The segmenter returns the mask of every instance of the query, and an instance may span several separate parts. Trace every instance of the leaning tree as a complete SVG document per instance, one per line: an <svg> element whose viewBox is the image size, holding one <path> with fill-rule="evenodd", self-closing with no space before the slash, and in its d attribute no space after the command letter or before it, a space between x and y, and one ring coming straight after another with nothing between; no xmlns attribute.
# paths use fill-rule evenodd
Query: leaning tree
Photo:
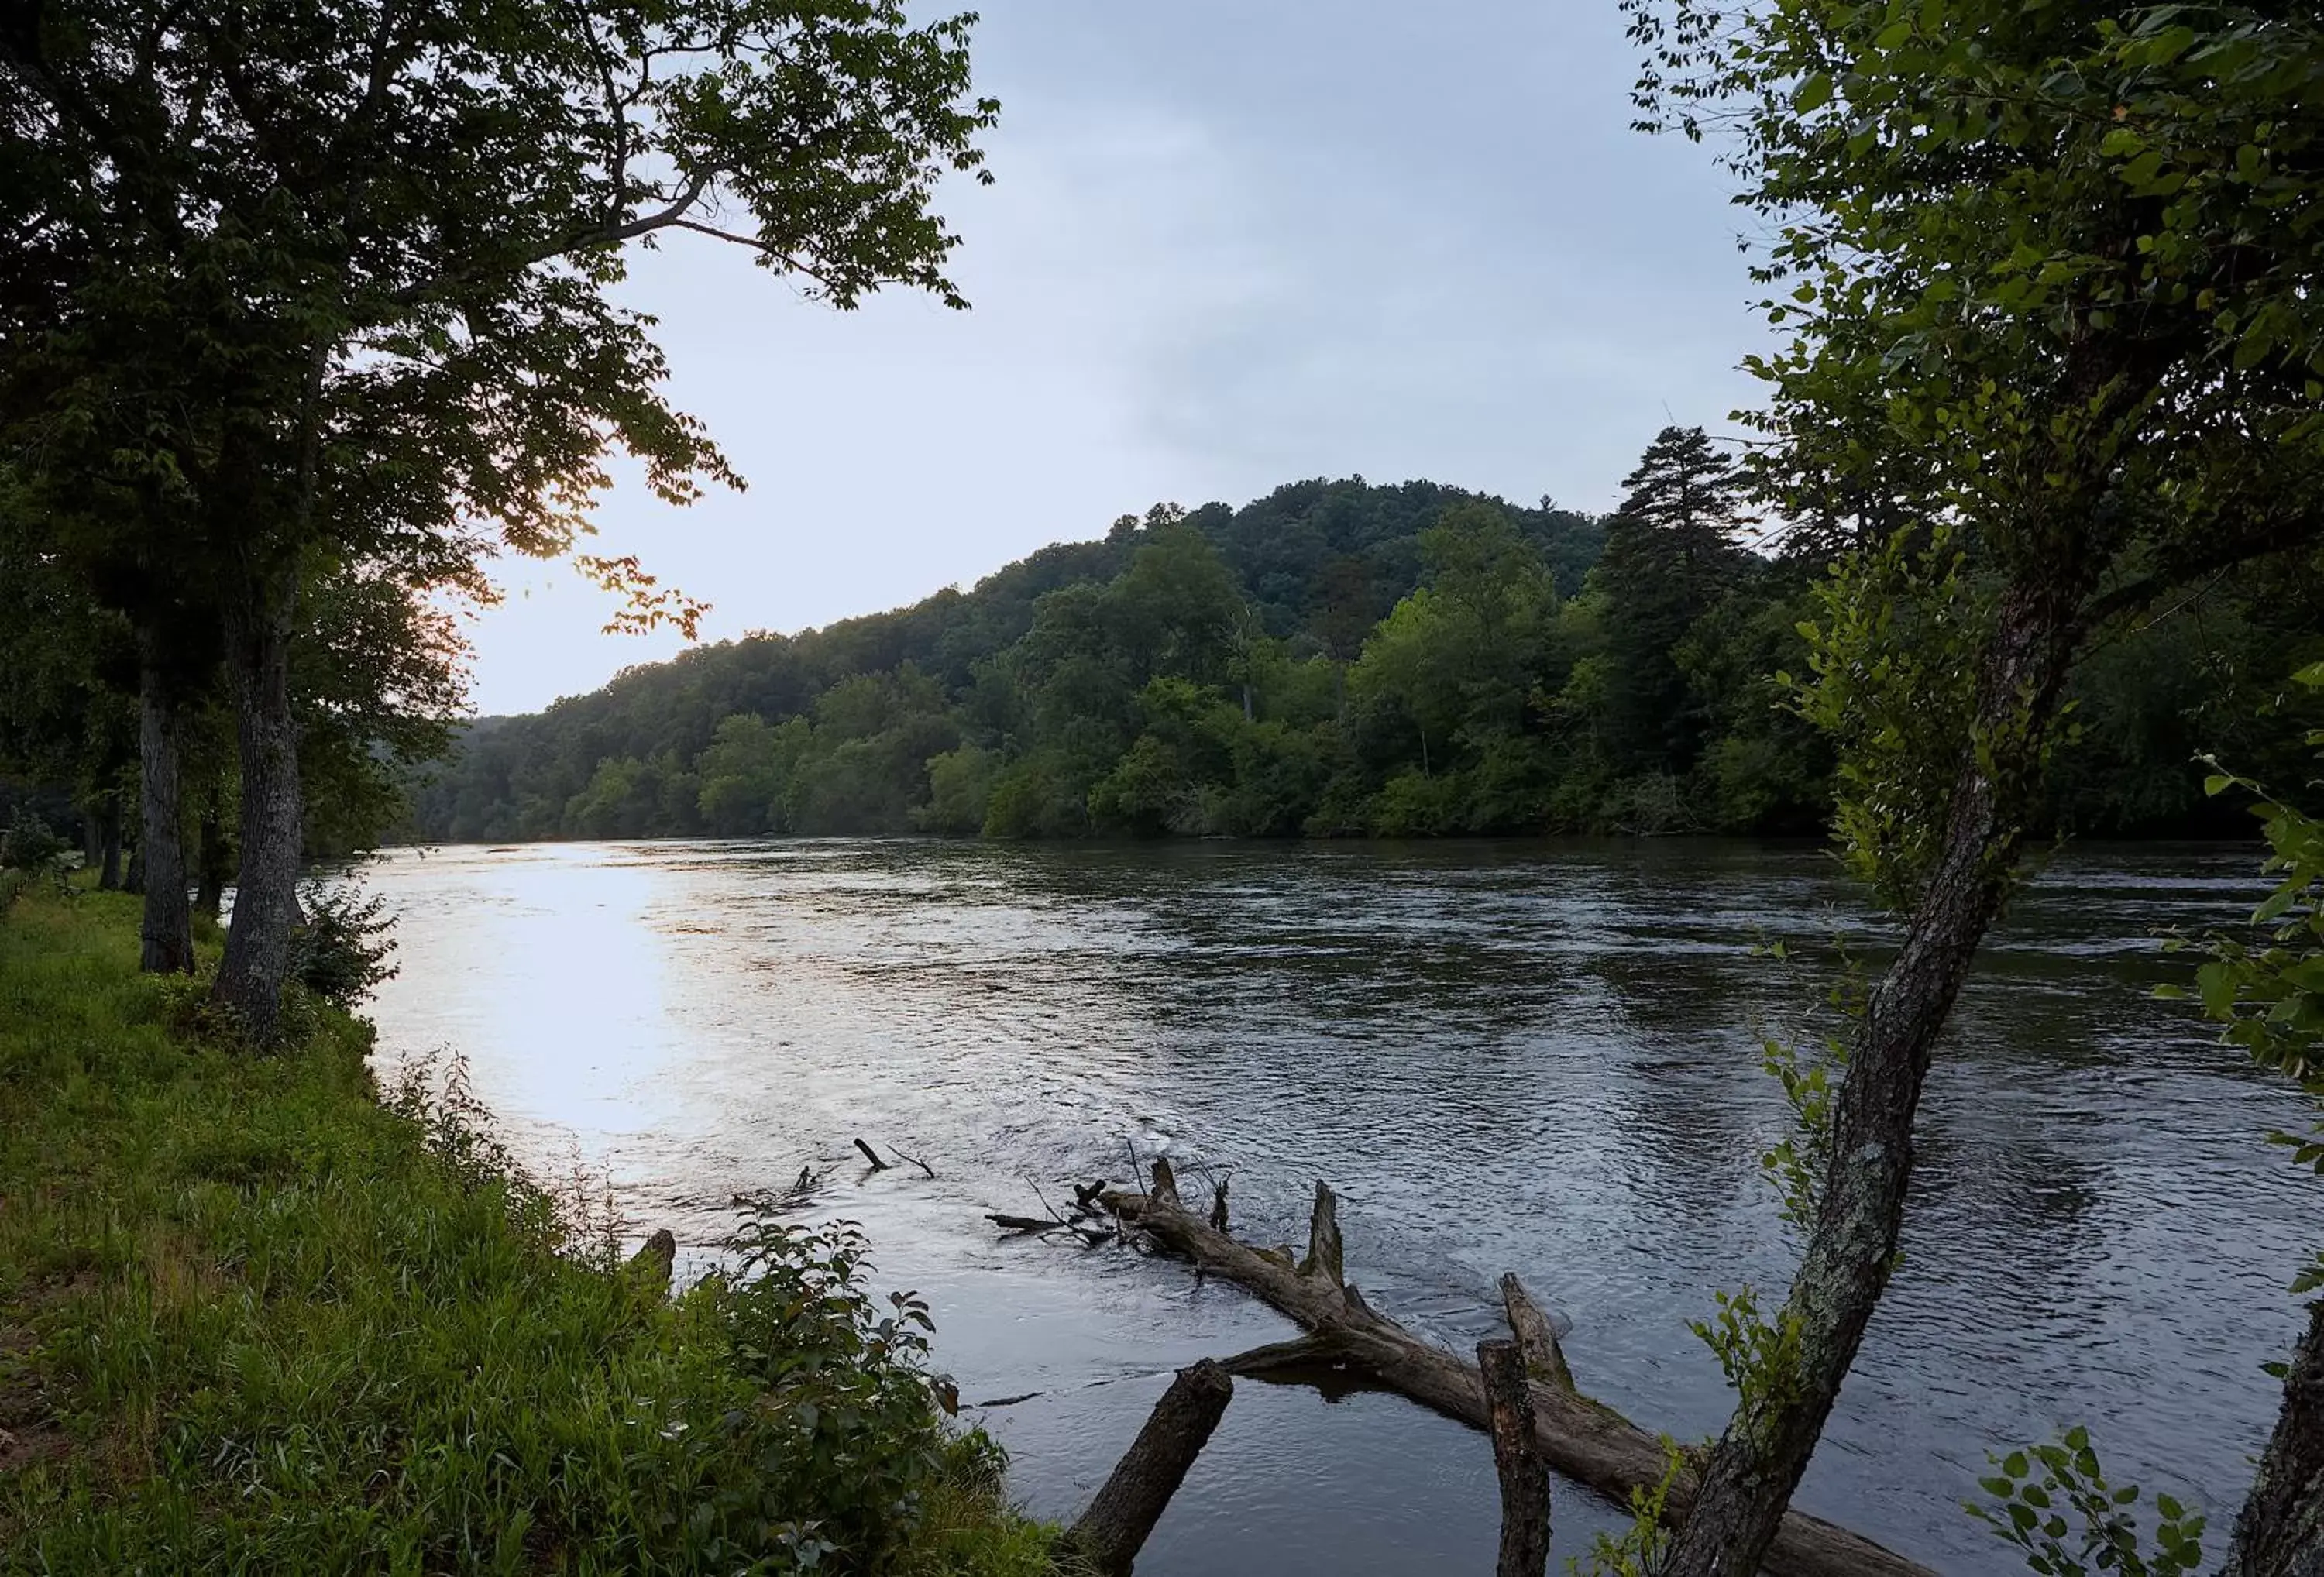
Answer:
<svg viewBox="0 0 2324 1577"><path fill-rule="evenodd" d="M1675 128L1718 148L1762 237L1757 273L1789 344L1754 365L1771 394L1760 418L1795 515L1846 515L1915 528L1843 576L1821 622L1805 705L1840 736L1841 826L1851 851L1904 920L1900 948L1870 991L1802 1202L1808 1231L1802 1266L1674 1541L1667 1571L1683 1577L1755 1573L1816 1443L1894 1267L1913 1167L1914 1114L1941 1032L1979 943L2011 890L2069 672L2097 635L2246 559L2317 543L2324 523L2324 26L2301 7L2027 5L1997 0L1784 0L1722 12L1694 0L1623 0L1646 61L1637 90L1645 129ZM2316 1571L2313 1526L2305 1552L2238 1572Z"/></svg>
<svg viewBox="0 0 2324 1577"><path fill-rule="evenodd" d="M895 282L964 305L943 267L956 240L932 207L947 174L982 171L974 140L998 112L970 88L967 15L914 25L898 0L578 0L551 5L392 0L32 0L0 14L0 204L12 240L0 253L0 444L51 498L97 482L133 499L69 544L93 580L124 563L215 619L239 728L240 856L236 905L216 991L262 1036L273 1024L293 921L302 810L290 675L300 589L350 571L477 593L494 551L557 555L573 549L615 449L636 456L658 495L682 503L706 481L737 482L704 430L667 404L650 318L614 301L627 247L679 235L733 244L839 308ZM689 622L694 609L623 561L582 560L633 597L633 617Z"/></svg>

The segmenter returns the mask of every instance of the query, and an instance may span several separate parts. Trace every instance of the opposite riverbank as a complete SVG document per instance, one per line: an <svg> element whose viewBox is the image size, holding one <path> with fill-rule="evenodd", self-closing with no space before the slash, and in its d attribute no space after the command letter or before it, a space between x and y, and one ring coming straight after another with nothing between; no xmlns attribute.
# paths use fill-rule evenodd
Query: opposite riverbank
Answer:
<svg viewBox="0 0 2324 1577"><path fill-rule="evenodd" d="M369 1025L311 997L297 1003L299 1032L283 1051L255 1056L205 1024L198 983L138 975L135 899L87 892L22 896L0 918L0 1571L723 1572L813 1569L1001 1576L1047 1570L1049 1533L1009 1508L996 1447L947 1418L927 1370L918 1310L867 1293L861 1240L748 1220L737 1245L758 1274L666 1294L666 1261L624 1262L610 1226L513 1169L465 1099L409 1089L381 1098L366 1068Z"/></svg>

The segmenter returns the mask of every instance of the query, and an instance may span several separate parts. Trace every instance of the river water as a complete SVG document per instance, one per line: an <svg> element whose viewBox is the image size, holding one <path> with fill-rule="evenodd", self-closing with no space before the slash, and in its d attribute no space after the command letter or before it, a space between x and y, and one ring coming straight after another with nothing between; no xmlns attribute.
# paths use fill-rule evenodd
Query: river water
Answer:
<svg viewBox="0 0 2324 1577"><path fill-rule="evenodd" d="M1757 1159L1788 1117L1757 1038L1799 1025L1827 980L1837 931L1877 952L1854 892L1818 848L1698 843L1016 847L907 840L581 844L397 853L368 873L400 914L400 973L374 1004L383 1065L451 1047L536 1170L604 1176L637 1234L669 1225L698 1268L729 1222L732 1195L826 1173L808 1213L860 1220L873 1237L882 1282L930 1298L941 1362L1012 1456L1012 1487L1035 1512L1069 1517L1094 1489L1177 1365L1293 1333L1243 1294L1126 1250L996 1236L982 1212L1035 1213L1070 1179L1125 1176L1126 1149L1231 1168L1239 1231L1299 1242L1314 1179L1340 1192L1349 1275L1376 1305L1463 1351L1498 1330L1494 1281L1510 1268L1573 1323L1567 1352L1583 1388L1682 1440L1716 1434L1729 1406L1715 1360L1685 1329L1722 1287L1782 1289L1794 1257ZM2319 1189L2262 1139L2300 1109L2148 988L2189 968L2157 954L2157 931L2235 921L2255 893L2251 849L2154 846L2072 851L2020 898L1965 997L1929 1085L1905 1254L1799 1501L1951 1573L2012 1570L2008 1551L1961 1510L1987 1453L2088 1420L2112 1474L2209 1507L2218 1553L2276 1404L2263 1362L2286 1355L2300 1317L2284 1283L2316 1240ZM1139 1563L1141 1573L1379 1573L1490 1567L1498 1510L1489 1443L1396 1397L1246 1383ZM1554 1514L1561 1556L1620 1519L1585 1491L1562 1484ZM850 1147L857 1135L931 1163L872 1174ZM1750 954L1770 938L1797 950L1789 966Z"/></svg>

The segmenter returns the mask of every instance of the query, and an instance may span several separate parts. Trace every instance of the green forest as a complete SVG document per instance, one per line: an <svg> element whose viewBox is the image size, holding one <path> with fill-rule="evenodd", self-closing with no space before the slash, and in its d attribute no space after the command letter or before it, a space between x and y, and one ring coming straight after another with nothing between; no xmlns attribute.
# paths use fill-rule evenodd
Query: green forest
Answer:
<svg viewBox="0 0 2324 1577"><path fill-rule="evenodd" d="M1104 539L1051 546L982 580L891 613L703 647L530 715L469 724L419 791L407 836L455 843L703 835L928 834L1001 837L1522 835L1548 833L1813 835L1831 816L1831 753L1776 676L1803 671L1818 586L1849 544L1829 530L1774 530L1756 516L1743 466L1698 429L1669 429L1641 456L1618 512L1595 518L1543 503L1533 509L1426 482L1301 481L1241 508L1162 506L1118 521ZM2047 819L2056 830L2115 837L2244 833L2249 823L2203 795L2199 752L2272 765L2287 731L2262 718L2271 686L2324 650L2324 574L2295 559L2246 571L2103 644L2076 673L2074 724L2049 781Z"/></svg>

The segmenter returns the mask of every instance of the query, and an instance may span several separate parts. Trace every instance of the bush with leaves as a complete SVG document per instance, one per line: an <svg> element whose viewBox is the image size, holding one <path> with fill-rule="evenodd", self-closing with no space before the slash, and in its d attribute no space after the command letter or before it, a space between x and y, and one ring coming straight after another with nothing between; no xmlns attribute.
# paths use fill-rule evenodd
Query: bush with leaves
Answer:
<svg viewBox="0 0 2324 1577"><path fill-rule="evenodd" d="M2206 1016L2223 1026L2223 1038L2246 1053L2254 1066L2293 1078L2320 1113L2305 1134L2273 1132L2270 1139L2292 1149L2295 1163L2324 1174L2324 821L2306 814L2281 796L2231 772L2218 770L2205 781L2206 793L2217 796L2238 790L2251 794L2270 853L2262 869L2277 883L2251 916L2255 941L2214 933L2201 945L2209 957L2196 971L2197 993ZM2318 1258L2296 1279L2292 1290L2303 1294L2324 1286L2324 1257ZM2324 661L2296 673L2295 683L2324 695ZM2307 742L2324 748L2324 727L2308 732ZM2185 996L2180 988L2163 987L2159 995ZM2176 936L2165 945L2176 950L2190 945Z"/></svg>
<svg viewBox="0 0 2324 1577"><path fill-rule="evenodd" d="M55 835L42 817L28 809L19 808L5 829L0 829L0 913L29 888L44 883L63 888L69 844Z"/></svg>
<svg viewBox="0 0 2324 1577"><path fill-rule="evenodd" d="M2165 1493L2154 1496L2153 1549L2148 1551L2135 1514L2142 1495L2137 1486L2109 1486L2085 1428L2077 1425L2058 1441L1990 1458L1997 1471L1979 1480L1995 1503L1969 1506L1971 1513L1988 1523L2003 1539L2025 1552L2027 1567L2044 1577L2085 1577L2091 1572L2117 1572L2123 1577L2189 1577L2200 1568L2205 1519Z"/></svg>
<svg viewBox="0 0 2324 1577"><path fill-rule="evenodd" d="M733 1269L706 1281L689 1296L711 1308L726 1340L730 1365L756 1395L695 1440L705 1453L731 1455L740 1435L752 1446L760 1472L730 1484L695 1514L740 1559L771 1537L799 1569L877 1570L921 1528L934 1499L951 1485L994 1482L1003 1459L989 1437L950 1425L957 1394L927 1363L933 1323L925 1301L908 1291L877 1298L865 1287L868 1240L853 1222L811 1226L787 1223L776 1216L779 1200L752 1200L743 1222L726 1245Z"/></svg>
<svg viewBox="0 0 2324 1577"><path fill-rule="evenodd" d="M291 976L309 991L337 1007L351 1009L399 972L392 963L394 917L387 914L385 895L366 894L354 879L309 881L301 899L305 919L292 936Z"/></svg>

